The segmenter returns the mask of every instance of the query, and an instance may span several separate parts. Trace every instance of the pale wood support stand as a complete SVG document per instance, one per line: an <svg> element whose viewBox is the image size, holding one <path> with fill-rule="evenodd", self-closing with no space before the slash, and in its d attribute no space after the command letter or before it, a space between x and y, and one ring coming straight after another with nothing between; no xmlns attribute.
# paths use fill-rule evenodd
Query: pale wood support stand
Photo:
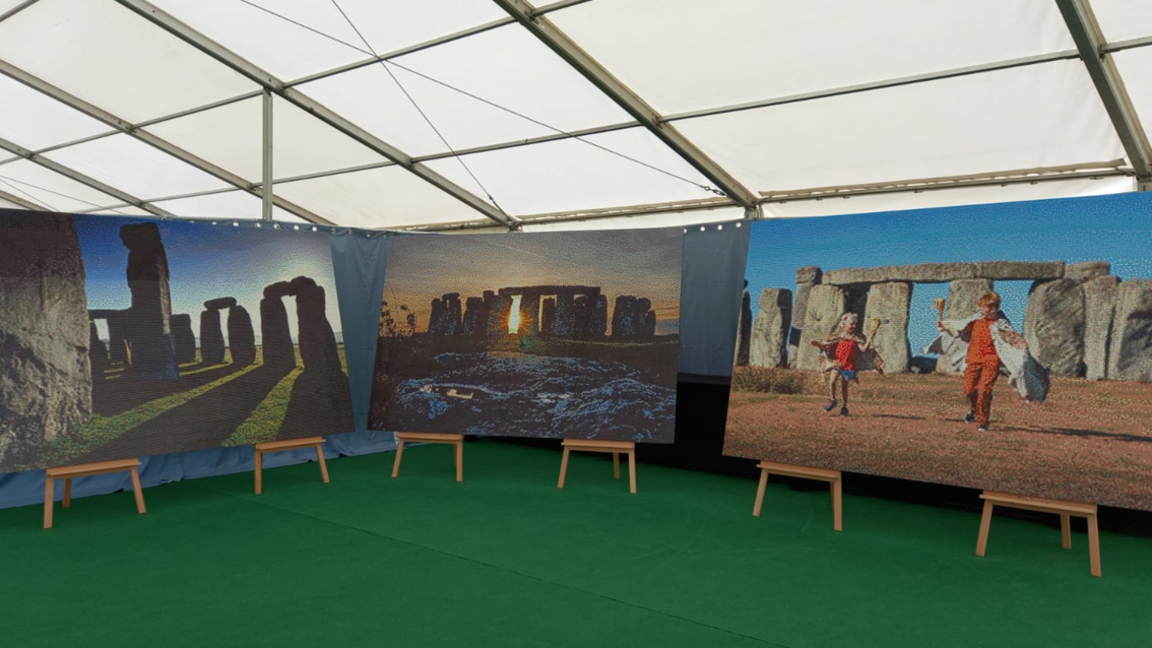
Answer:
<svg viewBox="0 0 1152 648"><path fill-rule="evenodd" d="M1088 533L1091 576L1101 577L1101 565L1097 516L1097 505L1024 496L989 491L985 491L981 494L984 504L976 551L977 556L984 557L993 509L996 505L1028 510L1060 514L1062 545L1064 549L1071 549L1070 516L1086 517L1088 527Z"/></svg>
<svg viewBox="0 0 1152 648"><path fill-rule="evenodd" d="M564 440L562 444L564 448L558 484L559 489L564 489L570 451L601 452L612 453L613 459L614 478L620 479L620 455L626 453L628 457L630 482L630 493L637 493L636 480L635 455L635 442L583 440Z"/></svg>
<svg viewBox="0 0 1152 648"><path fill-rule="evenodd" d="M323 483L329 483L329 476L322 448L324 441L324 437L307 437L307 438L284 440L258 444L255 445L255 494L260 495L262 491L262 479L263 457L264 453L283 451L314 447L316 452L322 476Z"/></svg>
<svg viewBox="0 0 1152 648"><path fill-rule="evenodd" d="M44 529L52 528L53 524L54 490L55 480L63 478L65 482L63 502L63 508L70 508L72 488L72 480L75 478L100 474L126 471L130 473L137 505L138 513L143 514L146 510L138 472L138 468L141 462L137 459L127 459L48 468L46 472L44 522Z"/></svg>
<svg viewBox="0 0 1152 648"><path fill-rule="evenodd" d="M405 442L436 443L450 444L454 446L454 451L456 470L456 482L463 482L463 444L464 436L460 434L430 433L396 432L397 450L393 468L392 477L396 478L399 474Z"/></svg>
<svg viewBox="0 0 1152 648"><path fill-rule="evenodd" d="M834 519L834 530L842 531L842 471L784 464L764 460L758 464L761 474L753 511L753 516L760 516L769 474L774 474L829 482L830 486Z"/></svg>

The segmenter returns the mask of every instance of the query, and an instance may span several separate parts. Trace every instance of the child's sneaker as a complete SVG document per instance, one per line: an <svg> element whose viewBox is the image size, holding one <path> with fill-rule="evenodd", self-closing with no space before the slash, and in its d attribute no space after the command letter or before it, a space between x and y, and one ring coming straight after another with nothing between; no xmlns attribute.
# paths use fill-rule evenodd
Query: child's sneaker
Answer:
<svg viewBox="0 0 1152 648"><path fill-rule="evenodd" d="M849 416L849 411L847 407L842 407L840 411L840 415L843 416Z"/></svg>
<svg viewBox="0 0 1152 648"><path fill-rule="evenodd" d="M982 425L978 426L977 431L981 432L985 432L989 430L988 426L986 425Z"/></svg>
<svg viewBox="0 0 1152 648"><path fill-rule="evenodd" d="M974 411L969 411L964 418L965 423L976 423L976 416Z"/></svg>
<svg viewBox="0 0 1152 648"><path fill-rule="evenodd" d="M836 399L831 399L827 405L822 408L826 412L830 412L836 407L838 403Z"/></svg>

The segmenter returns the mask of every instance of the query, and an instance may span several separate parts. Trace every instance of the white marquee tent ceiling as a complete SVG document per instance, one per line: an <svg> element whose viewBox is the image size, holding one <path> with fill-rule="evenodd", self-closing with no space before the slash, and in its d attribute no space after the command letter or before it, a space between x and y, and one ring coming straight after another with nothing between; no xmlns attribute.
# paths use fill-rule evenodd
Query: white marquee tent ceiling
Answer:
<svg viewBox="0 0 1152 648"><path fill-rule="evenodd" d="M562 0L536 6L512 0L0 0L0 206L79 212L295 220L368 228L516 227L523 229L692 223L752 216L804 216L1121 192L1152 187L1152 152L1141 124L1152 119L1152 2L1141 0L911 0L794 2L777 0ZM266 205L262 186L273 186Z"/></svg>

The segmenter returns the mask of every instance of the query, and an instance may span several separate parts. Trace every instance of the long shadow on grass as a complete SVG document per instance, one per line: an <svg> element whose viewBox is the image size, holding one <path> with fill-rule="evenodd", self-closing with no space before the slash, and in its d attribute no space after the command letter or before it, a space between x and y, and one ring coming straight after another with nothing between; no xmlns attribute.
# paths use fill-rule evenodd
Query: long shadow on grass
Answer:
<svg viewBox="0 0 1152 648"><path fill-rule="evenodd" d="M128 431L116 439L98 448L81 458L79 463L135 456L146 456L201 449L219 446L248 418L265 397L291 369L263 365L179 406L169 410Z"/></svg>
<svg viewBox="0 0 1152 648"><path fill-rule="evenodd" d="M295 381L287 407L287 411L277 438L288 439L353 431L354 425L348 380L346 375L339 371L309 371L305 369Z"/></svg>
<svg viewBox="0 0 1152 648"><path fill-rule="evenodd" d="M236 364L230 364L215 366L198 364L181 369L192 374L173 380L135 380L129 374L113 380L93 380L93 409L95 414L106 416L116 416L151 401L180 392L191 390L237 372L244 368Z"/></svg>

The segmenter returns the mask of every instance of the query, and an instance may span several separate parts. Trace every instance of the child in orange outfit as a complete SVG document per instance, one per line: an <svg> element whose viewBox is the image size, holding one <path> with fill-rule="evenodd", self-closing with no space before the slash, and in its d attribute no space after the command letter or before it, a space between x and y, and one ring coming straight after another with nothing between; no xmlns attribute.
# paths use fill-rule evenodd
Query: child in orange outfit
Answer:
<svg viewBox="0 0 1152 648"><path fill-rule="evenodd" d="M1000 311L1001 299L994 291L980 297L978 301L979 317L973 317L955 336L968 343L965 361L963 392L969 401L970 410L965 417L965 422L976 422L980 431L988 430L993 394L993 387L999 376L1002 365L1001 358L996 347L997 339L1017 349L1023 349L1027 346L1022 336L1014 330ZM943 334L948 332L942 320L938 317L937 326Z"/></svg>

